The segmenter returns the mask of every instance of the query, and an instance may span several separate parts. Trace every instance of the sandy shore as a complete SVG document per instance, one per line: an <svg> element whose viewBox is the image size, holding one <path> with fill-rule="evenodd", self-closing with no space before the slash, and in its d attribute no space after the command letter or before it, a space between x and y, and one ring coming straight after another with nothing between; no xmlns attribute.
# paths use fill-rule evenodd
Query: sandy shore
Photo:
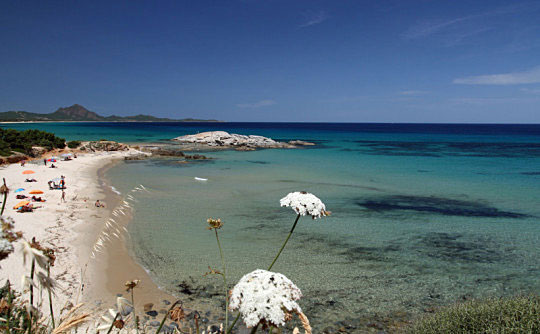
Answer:
<svg viewBox="0 0 540 334"><path fill-rule="evenodd" d="M142 309L142 305L151 302L160 307L164 298L172 301L173 297L162 292L151 280L148 274L129 256L126 246L127 234L123 228L128 224L130 217L130 210L124 208L123 214L112 213L123 203L124 198L114 193L103 176L104 171L126 155L140 153L134 150L119 152L104 152L81 154L77 158L70 161L60 161L54 164L59 168L50 168L43 165L43 160L30 161L23 167L17 164L0 167L0 172L10 190L4 215L14 218L16 230L24 232L24 238L30 240L34 237L45 246L56 249L57 260L51 272L52 277L60 284L54 303L56 313L68 306L83 301L90 309L113 307L117 294L125 292L124 283L128 280L138 279L142 281L136 292L136 307ZM20 251L16 244L16 252L0 263L0 285L9 279L16 289L20 289L20 281L23 274L29 272L29 266L24 267ZM47 199L44 203L34 202L39 208L30 213L18 213L12 207L22 200L16 198L17 193L29 196L28 192L35 189L43 191L42 198ZM105 241L101 251L92 253L96 242L107 228L106 223L111 218L115 220L115 232L118 236ZM49 190L48 181L64 175L66 182L66 202L61 201L62 190ZM106 204L106 208L96 208L95 203L97 199ZM33 170L35 174L23 175L24 170ZM25 178L35 178L37 182L25 182ZM25 191L13 192L23 187Z"/></svg>

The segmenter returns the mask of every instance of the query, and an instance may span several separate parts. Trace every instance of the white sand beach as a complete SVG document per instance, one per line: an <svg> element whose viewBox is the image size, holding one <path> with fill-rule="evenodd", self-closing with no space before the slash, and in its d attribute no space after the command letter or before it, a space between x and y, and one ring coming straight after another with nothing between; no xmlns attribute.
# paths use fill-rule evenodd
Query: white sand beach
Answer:
<svg viewBox="0 0 540 334"><path fill-rule="evenodd" d="M55 313L79 302L85 302L91 309L112 307L117 293L123 293L125 280L136 279L142 280L140 288L140 302L135 306L140 307L151 298L155 301L168 297L154 285L145 271L128 255L124 241L126 234L103 249L94 259L91 255L92 249L111 212L120 201L120 197L109 190L105 189L105 185L98 177L99 170L128 155L141 152L131 150L127 151L86 153L68 161L60 161L53 163L59 168L50 168L50 161L45 167L42 159L27 162L24 167L19 164L1 166L0 172L10 190L6 204L4 215L12 217L15 221L15 230L24 232L24 239L30 241L33 237L44 246L54 248L56 252L56 261L50 275L60 284L54 302ZM16 290L20 290L22 274L29 274L29 265L24 266L20 249L20 242L17 242L16 251L0 264L0 284L4 284L8 278ZM46 202L32 202L36 209L31 212L19 213L13 207L23 199L16 199L16 195L23 194L30 197L30 190L42 190L43 194L35 195L46 200ZM65 176L65 202L61 201L62 191L58 189L50 190L47 182ZM128 224L130 216L126 215L122 220L118 219L118 224ZM95 207L96 199L105 204L105 208ZM36 182L25 182L26 178L38 180ZM31 174L22 174L27 170L35 171ZM14 193L19 187L25 190ZM42 295L46 303L46 294Z"/></svg>

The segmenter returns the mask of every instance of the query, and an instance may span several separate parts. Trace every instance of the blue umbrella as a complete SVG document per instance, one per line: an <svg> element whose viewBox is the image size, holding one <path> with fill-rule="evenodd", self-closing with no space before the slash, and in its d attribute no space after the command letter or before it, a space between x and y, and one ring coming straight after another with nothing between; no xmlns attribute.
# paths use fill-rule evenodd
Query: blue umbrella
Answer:
<svg viewBox="0 0 540 334"><path fill-rule="evenodd" d="M24 188L20 188L14 191L16 194L17 192L24 191Z"/></svg>

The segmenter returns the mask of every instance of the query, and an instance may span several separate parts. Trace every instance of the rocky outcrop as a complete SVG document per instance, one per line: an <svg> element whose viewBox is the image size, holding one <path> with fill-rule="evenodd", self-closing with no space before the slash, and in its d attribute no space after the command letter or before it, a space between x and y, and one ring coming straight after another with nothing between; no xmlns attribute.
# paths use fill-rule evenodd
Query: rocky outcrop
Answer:
<svg viewBox="0 0 540 334"><path fill-rule="evenodd" d="M289 144L297 146L314 146L315 144L315 143L299 140L293 140L288 142Z"/></svg>
<svg viewBox="0 0 540 334"><path fill-rule="evenodd" d="M31 156L34 157L39 157L48 151L47 150L47 149L43 147L39 146L33 146L31 150Z"/></svg>
<svg viewBox="0 0 540 334"><path fill-rule="evenodd" d="M198 154L189 155L172 147L154 146L137 146L137 149L144 153L127 156L123 159L128 160L143 160L151 156L168 157L174 157L183 158L187 160L206 160L211 158Z"/></svg>
<svg viewBox="0 0 540 334"><path fill-rule="evenodd" d="M206 132L190 135L181 136L173 139L173 140L183 144L194 144L208 147L225 148L234 148L238 150L253 150L257 148L294 148L298 145L308 145L313 143L301 142L307 144L294 144L276 141L270 138L254 135L249 135L249 136L237 134L233 134L223 131L213 131L211 132Z"/></svg>
<svg viewBox="0 0 540 334"><path fill-rule="evenodd" d="M120 143L112 141L91 141L89 142L83 142L80 148L80 150L85 151L89 151L93 152L98 151L124 151L130 149L127 145Z"/></svg>
<svg viewBox="0 0 540 334"><path fill-rule="evenodd" d="M0 158L0 164L4 164L9 163L9 164L14 163L19 163L19 162L24 160L28 160L30 158L26 155L18 152L13 152L13 154L9 156Z"/></svg>

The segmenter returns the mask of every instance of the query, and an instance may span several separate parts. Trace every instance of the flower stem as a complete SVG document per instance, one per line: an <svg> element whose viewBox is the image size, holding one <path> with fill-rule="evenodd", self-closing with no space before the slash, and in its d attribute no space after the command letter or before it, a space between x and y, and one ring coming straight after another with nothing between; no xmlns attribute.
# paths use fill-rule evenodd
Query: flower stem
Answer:
<svg viewBox="0 0 540 334"><path fill-rule="evenodd" d="M228 305L229 301L228 290L228 286L226 276L226 266L224 258L222 249L218 235L217 229L214 229L218 246L220 254L222 266L223 268L223 272L222 276L224 281L225 295L226 306L225 309L225 327L228 327Z"/></svg>
<svg viewBox="0 0 540 334"><path fill-rule="evenodd" d="M32 333L33 310L33 301L34 297L33 292L33 285L31 284L29 290L30 296L29 305L30 303L29 312L29 319L28 334ZM30 277L33 283L35 268L35 259L32 260Z"/></svg>
<svg viewBox="0 0 540 334"><path fill-rule="evenodd" d="M31 272L30 277L33 282L34 277L35 267L35 261L33 258L31 266ZM33 285L30 285L30 305L32 308L33 304L34 295L33 292Z"/></svg>
<svg viewBox="0 0 540 334"><path fill-rule="evenodd" d="M119 312L117 313L116 314L111 324L111 325L108 330L106 334L110 334L110 333L112 330L118 317L120 314Z"/></svg>
<svg viewBox="0 0 540 334"><path fill-rule="evenodd" d="M269 272L279 257L286 245L292 234L293 233L298 222L300 217L300 214L298 214L292 227L285 241L274 259L268 269ZM238 320L240 316L240 312L235 319L232 324L228 329L226 333L227 334L231 333L232 330L234 326ZM258 326L256 326L252 329L251 333L255 333L256 329L257 331Z"/></svg>
<svg viewBox="0 0 540 334"><path fill-rule="evenodd" d="M7 194L9 194L6 192L8 191L4 192L4 198L2 204L2 209L1 207L0 215L3 215L4 211L7 198ZM3 178L4 187L5 185L7 188L5 178Z"/></svg>
<svg viewBox="0 0 540 334"><path fill-rule="evenodd" d="M139 332L139 319L137 315L136 314L136 310L134 300L134 288L135 287L131 288L131 301L133 309L133 312L135 320L136 333L138 334Z"/></svg>
<svg viewBox="0 0 540 334"><path fill-rule="evenodd" d="M10 321L11 314L12 298L11 286L9 280L7 281L8 291L8 299L7 304L8 302L7 315L6 319L7 333L10 334L11 334Z"/></svg>
<svg viewBox="0 0 540 334"><path fill-rule="evenodd" d="M53 308L52 299L52 294L51 289L46 289L48 290L49 302L50 312L52 324L52 328L54 329L55 328L55 324ZM50 263L49 266L47 268L47 275L49 279L50 277Z"/></svg>
<svg viewBox="0 0 540 334"><path fill-rule="evenodd" d="M294 223L286 239L278 253L271 264L268 269L269 272L279 257L281 253L285 247L293 232L297 224L300 217L300 214L298 214Z"/></svg>
<svg viewBox="0 0 540 334"><path fill-rule="evenodd" d="M173 303L169 309L165 314L155 334L159 334L167 318L167 317L171 311L177 304L181 302L182 301L178 300L174 303Z"/></svg>

